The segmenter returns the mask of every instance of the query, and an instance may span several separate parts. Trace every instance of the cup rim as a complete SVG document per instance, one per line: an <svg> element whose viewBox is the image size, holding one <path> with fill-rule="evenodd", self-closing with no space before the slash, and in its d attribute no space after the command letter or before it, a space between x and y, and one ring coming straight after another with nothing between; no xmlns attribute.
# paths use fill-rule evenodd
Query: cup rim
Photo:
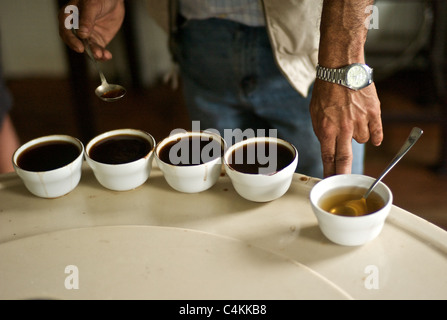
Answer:
<svg viewBox="0 0 447 320"><path fill-rule="evenodd" d="M53 172L58 170L63 169L68 166L72 163L83 157L85 153L85 148L83 143L77 138L73 136L65 134L52 134L50 135L46 135L34 138L24 143L15 150L12 156L12 162L14 167L24 172L32 173ZM21 168L18 164L17 161L20 155L31 146L36 145L43 142L47 142L48 141L65 141L69 142L78 147L79 151L79 155L72 161L65 165L51 170L41 171L32 171Z"/></svg>
<svg viewBox="0 0 447 320"><path fill-rule="evenodd" d="M295 162L298 156L298 151L296 147L290 142L280 138L276 137L252 137L245 139L235 143L227 149L224 155L224 161L225 167L233 172L243 175L268 176L274 175L279 173L283 171ZM229 163L228 159L233 151L237 148L250 143L255 142L260 140L270 142L268 141L273 141L287 147L291 151L294 153L293 159L287 166L280 170L270 174L254 173L248 173L239 171L232 167Z"/></svg>
<svg viewBox="0 0 447 320"><path fill-rule="evenodd" d="M123 128L121 129L117 129L106 131L97 135L91 139L90 139L85 148L85 156L88 160L101 165L114 167L118 166L127 165L140 161L144 159L148 159L155 149L156 143L155 138L148 132L141 129ZM147 154L143 157L130 162L123 163L117 164L111 164L98 161L90 157L89 153L90 149L94 146L94 144L102 139L120 135L125 134L134 135L145 138L151 144L151 148Z"/></svg>
<svg viewBox="0 0 447 320"><path fill-rule="evenodd" d="M158 161L164 165L177 168L182 167L196 167L205 165L222 159L226 149L226 143L222 136L212 131L204 130L195 131L191 130L183 130L170 135L164 138L159 142L157 144L154 150L154 154L157 161ZM167 143L176 139L179 137L188 137L191 136L203 136L214 137L218 139L223 149L222 157L216 157L215 159L199 164L194 164L186 166L180 166L163 161L159 156L160 151Z"/></svg>
<svg viewBox="0 0 447 320"><path fill-rule="evenodd" d="M313 195L314 195L317 185L322 182L326 180L330 180L341 179L348 176L361 179L369 179L372 183L376 178L367 175L361 174L338 174L321 180L311 188L309 195L309 199L312 205L319 209L315 213L336 219L343 220L353 220L351 219L360 220L371 219L372 216L376 216L378 214L383 214L385 209L393 204L393 195L391 190L385 183L381 181L377 184L375 188L379 187L383 188L388 196L388 200L381 197L386 203L377 211L373 212L369 214L358 216L348 216L336 215L328 212L321 208L318 203L321 198L315 199ZM338 186L329 190L334 190L342 186Z"/></svg>

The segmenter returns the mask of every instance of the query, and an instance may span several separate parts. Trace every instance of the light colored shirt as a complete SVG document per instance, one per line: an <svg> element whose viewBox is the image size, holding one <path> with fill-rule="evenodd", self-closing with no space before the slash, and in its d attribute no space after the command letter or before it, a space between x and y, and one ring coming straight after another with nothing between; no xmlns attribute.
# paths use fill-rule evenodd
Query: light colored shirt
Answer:
<svg viewBox="0 0 447 320"><path fill-rule="evenodd" d="M180 0L180 11L183 16L188 19L196 19L219 18L231 20L251 26L265 26L265 21L262 0Z"/></svg>

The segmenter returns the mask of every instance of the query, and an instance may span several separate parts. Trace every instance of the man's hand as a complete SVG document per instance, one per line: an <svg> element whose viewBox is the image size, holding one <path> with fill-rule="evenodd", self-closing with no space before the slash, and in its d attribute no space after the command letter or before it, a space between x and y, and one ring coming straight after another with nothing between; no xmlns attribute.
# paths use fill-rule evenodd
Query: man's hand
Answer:
<svg viewBox="0 0 447 320"><path fill-rule="evenodd" d="M361 143L365 143L370 139L372 144L376 146L380 145L383 138L380 105L374 84L360 90L356 91L331 83L320 80L316 80L313 91L310 109L314 130L321 144L322 159L323 163L325 177L337 174L350 173L352 164L352 138Z"/></svg>
<svg viewBox="0 0 447 320"><path fill-rule="evenodd" d="M370 139L373 145L380 145L383 138L380 104L374 83L358 91L354 91L341 85L320 80L316 80L313 91L310 106L310 111L314 130L321 144L322 158L325 177L336 174L350 173L353 159L352 150L352 139L360 143L365 143ZM373 4L375 0L324 0L320 29L320 41L318 63L322 66L329 68L339 68L355 63L364 63L364 46L368 30L365 22L369 13L367 7Z"/></svg>
<svg viewBox="0 0 447 320"><path fill-rule="evenodd" d="M76 6L79 11L79 30L77 30L77 36L82 39L88 39L91 43L93 53L96 59L101 60L111 60L112 54L105 48L114 37L121 27L125 15L124 0L71 0L66 4ZM65 13L65 6L60 11L58 16L59 20L59 34L63 41L73 50L80 53L84 52L84 44L73 34L71 29L65 28L65 19L69 14Z"/></svg>

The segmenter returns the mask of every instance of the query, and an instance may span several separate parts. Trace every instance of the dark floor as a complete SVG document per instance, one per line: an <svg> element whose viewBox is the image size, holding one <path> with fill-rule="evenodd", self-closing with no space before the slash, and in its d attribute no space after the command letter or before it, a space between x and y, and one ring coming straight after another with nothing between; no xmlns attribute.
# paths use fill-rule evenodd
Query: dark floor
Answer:
<svg viewBox="0 0 447 320"><path fill-rule="evenodd" d="M433 119L403 121L399 113L431 115L436 119L436 108L429 103L430 89L427 83L412 84L401 80L408 79L403 74L400 79L390 79L376 84L382 104L384 119L384 141L381 147L372 147L368 145L366 157L366 174L377 177L401 146L413 126L420 126L424 131L424 135L415 146L383 180L393 191L395 204L447 230L447 174L442 175L430 168L438 162L440 150L441 133L439 124L430 122ZM101 102L92 92L91 99L97 133L112 129L128 127L144 129L152 134L158 142L176 128L189 128L191 124L186 115L180 92L161 85L150 89L136 90L129 88L128 93L122 101L111 103ZM15 102L12 117L22 142L42 135L61 133L80 136L74 111L73 94L69 82L65 79L38 79L9 80L8 84L15 98Z"/></svg>

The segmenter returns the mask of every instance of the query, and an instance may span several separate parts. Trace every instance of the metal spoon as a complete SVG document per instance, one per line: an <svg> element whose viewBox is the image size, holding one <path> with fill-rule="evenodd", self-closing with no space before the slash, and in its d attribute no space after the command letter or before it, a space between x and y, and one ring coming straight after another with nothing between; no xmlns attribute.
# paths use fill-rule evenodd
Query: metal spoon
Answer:
<svg viewBox="0 0 447 320"><path fill-rule="evenodd" d="M411 132L409 136L399 151L389 164L381 174L374 182L360 199L346 201L336 206L329 211L334 214L354 216L365 214L367 211L367 205L366 200L374 188L391 169L395 166L417 141L423 133L423 132L420 128L414 127Z"/></svg>
<svg viewBox="0 0 447 320"><path fill-rule="evenodd" d="M123 86L115 84L109 84L106 79L103 73L99 67L97 62L91 50L90 44L87 39L80 39L83 43L86 51L88 55L92 60L100 76L101 81L101 85L96 88L95 93L98 97L104 101L111 102L115 101L122 98L126 94L126 90ZM72 29L74 34L77 36L75 29Z"/></svg>

